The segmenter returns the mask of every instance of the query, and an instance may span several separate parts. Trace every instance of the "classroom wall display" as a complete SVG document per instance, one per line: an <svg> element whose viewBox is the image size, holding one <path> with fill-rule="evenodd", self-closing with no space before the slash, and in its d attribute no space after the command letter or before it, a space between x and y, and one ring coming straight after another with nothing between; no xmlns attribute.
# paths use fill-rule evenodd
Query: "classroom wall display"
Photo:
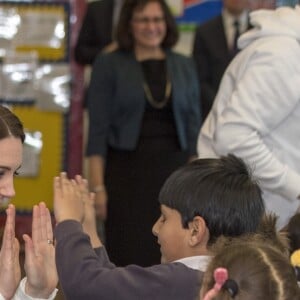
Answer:
<svg viewBox="0 0 300 300"><path fill-rule="evenodd" d="M41 110L67 112L70 105L69 99L71 83L70 79L71 75L68 65L70 58L69 36L70 34L70 7L69 3L64 1L60 2L42 2L36 1L32 2L22 1L0 1L0 59L2 62L0 72L1 85L0 92L0 99L1 103L13 104L37 104ZM49 63L54 64L49 68Z"/></svg>
<svg viewBox="0 0 300 300"><path fill-rule="evenodd" d="M63 163L65 147L64 118L63 114L55 112L39 111L35 106L31 107L27 106L18 106L14 105L11 110L22 120L26 134L26 138L23 151L23 164L20 169L19 175L15 177L15 184L16 196L11 200L16 206L18 212L30 212L33 205L43 200L51 210L53 207L53 197L52 186L53 178L59 174L63 169Z"/></svg>
<svg viewBox="0 0 300 300"><path fill-rule="evenodd" d="M35 74L37 69L38 63L38 55L36 51L18 52L11 50L6 50L2 60L1 71L0 76L1 80L0 99L4 102L14 104L22 104L26 103L29 104L33 104L35 100L35 90L34 86L36 78Z"/></svg>
<svg viewBox="0 0 300 300"><path fill-rule="evenodd" d="M25 139L23 147L23 161L21 166L19 170L18 171L19 176L26 177L35 177L39 176L40 172L41 159L40 158L41 153L43 145L42 134L40 131L30 131L25 129Z"/></svg>
<svg viewBox="0 0 300 300"><path fill-rule="evenodd" d="M30 213L34 204L43 201L52 209L52 179L63 170L67 171L66 157L68 144L69 130L69 116L72 96L71 83L71 70L70 66L71 56L70 48L71 16L71 1L64 0L30 1L16 0L18 1L0 1L0 103L8 106L22 120L26 133L23 155L23 164L20 170L20 174L15 180L16 195L12 201L16 206L18 212Z"/></svg>
<svg viewBox="0 0 300 300"><path fill-rule="evenodd" d="M167 0L167 1L171 8L179 24L184 23L189 23L199 24L219 14L221 10L222 6L222 0Z"/></svg>
<svg viewBox="0 0 300 300"><path fill-rule="evenodd" d="M69 50L68 34L69 28L69 6L67 2L61 2L35 1L31 2L25 1L0 1L0 44L1 54L4 55L6 50L11 49L22 51L37 51L40 60L60 61L64 61L68 60Z"/></svg>
<svg viewBox="0 0 300 300"><path fill-rule="evenodd" d="M179 52L187 55L191 55L193 42L194 38L194 33L197 26L202 23L221 13L222 5L222 0L166 0L176 18L180 33L180 38L178 43L174 49Z"/></svg>
<svg viewBox="0 0 300 300"><path fill-rule="evenodd" d="M58 111L66 113L68 112L70 107L71 91L71 83L72 79L70 67L69 63L49 63L47 64L40 64L37 69L35 75L36 79L34 87L35 87L35 93L36 107L41 111Z"/></svg>

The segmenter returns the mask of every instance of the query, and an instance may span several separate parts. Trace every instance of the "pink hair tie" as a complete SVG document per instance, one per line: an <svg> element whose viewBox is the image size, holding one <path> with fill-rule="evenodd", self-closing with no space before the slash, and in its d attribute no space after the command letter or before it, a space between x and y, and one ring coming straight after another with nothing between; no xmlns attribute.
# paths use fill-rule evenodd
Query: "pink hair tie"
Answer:
<svg viewBox="0 0 300 300"><path fill-rule="evenodd" d="M209 290L204 297L203 300L209 300L213 299L213 297L217 296L218 293L228 278L228 273L227 269L223 268L217 268L216 270L215 268L214 275L215 283L212 289Z"/></svg>

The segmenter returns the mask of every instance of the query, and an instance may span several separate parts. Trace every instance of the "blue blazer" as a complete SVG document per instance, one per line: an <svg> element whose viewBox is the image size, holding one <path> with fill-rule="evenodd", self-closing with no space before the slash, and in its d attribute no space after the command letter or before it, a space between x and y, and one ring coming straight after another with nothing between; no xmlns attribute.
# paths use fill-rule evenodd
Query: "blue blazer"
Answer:
<svg viewBox="0 0 300 300"><path fill-rule="evenodd" d="M116 149L129 150L134 150L137 145L143 116L145 110L146 102L143 87L143 74L141 66L132 52L126 52L118 50L111 53L99 54L93 66L90 84L88 92L89 128L87 151L87 155L99 155L105 157L108 145ZM201 123L198 81L195 66L192 59L170 51L166 51L167 71L172 84L172 105L177 132L180 144L182 150L187 150L191 153L196 153L196 142Z"/></svg>

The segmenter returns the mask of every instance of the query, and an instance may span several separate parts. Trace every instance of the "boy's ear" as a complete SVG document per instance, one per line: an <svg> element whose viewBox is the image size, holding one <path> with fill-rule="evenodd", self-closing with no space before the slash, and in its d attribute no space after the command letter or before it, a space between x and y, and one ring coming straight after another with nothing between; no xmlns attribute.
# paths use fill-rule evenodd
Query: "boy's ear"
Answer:
<svg viewBox="0 0 300 300"><path fill-rule="evenodd" d="M191 247L197 246L199 244L204 242L207 243L208 235L208 229L207 229L205 220L200 216L195 216L197 217L194 217L193 221L189 223L189 227L190 233L189 243Z"/></svg>

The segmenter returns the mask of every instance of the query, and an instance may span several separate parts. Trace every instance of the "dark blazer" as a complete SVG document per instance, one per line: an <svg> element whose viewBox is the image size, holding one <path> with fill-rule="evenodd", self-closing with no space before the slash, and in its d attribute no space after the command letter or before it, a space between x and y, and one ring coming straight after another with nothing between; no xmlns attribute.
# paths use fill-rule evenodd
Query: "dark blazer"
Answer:
<svg viewBox="0 0 300 300"><path fill-rule="evenodd" d="M118 50L112 53L100 54L93 65L91 80L88 92L89 128L87 151L87 156L97 154L105 157L108 144L115 149L130 150L135 149L138 141L141 125L146 103L143 87L143 72L140 64L135 58L133 53ZM166 53L167 61L167 71L172 84L172 105L176 127L180 145L182 150L188 150L191 154L196 154L196 143L201 121L199 99L199 92L197 75L194 63L192 59L168 50Z"/></svg>
<svg viewBox="0 0 300 300"><path fill-rule="evenodd" d="M223 22L222 15L220 15L199 26L196 31L193 49L193 55L195 59L200 82L201 90L202 116L204 120L210 110L219 87L220 82L226 69L233 57L228 49Z"/></svg>
<svg viewBox="0 0 300 300"><path fill-rule="evenodd" d="M113 0L103 0L101 1L89 2L87 6L87 10L80 30L75 48L75 59L78 63L83 64L92 64L98 53L106 46L112 42L113 13Z"/></svg>

